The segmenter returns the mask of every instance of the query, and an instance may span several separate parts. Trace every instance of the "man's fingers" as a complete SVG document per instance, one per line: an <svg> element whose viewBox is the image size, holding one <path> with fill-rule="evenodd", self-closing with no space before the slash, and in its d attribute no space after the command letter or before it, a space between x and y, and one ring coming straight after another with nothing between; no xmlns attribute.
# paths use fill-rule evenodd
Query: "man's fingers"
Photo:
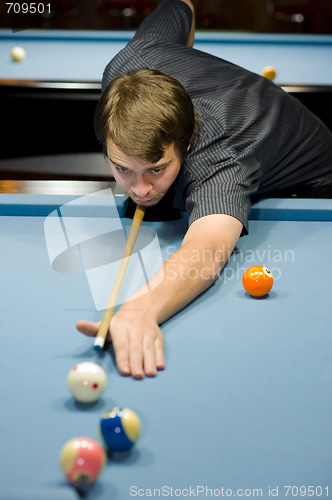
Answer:
<svg viewBox="0 0 332 500"><path fill-rule="evenodd" d="M98 332L100 326L100 322L95 322L97 323L82 320L77 322L76 327L80 332L87 336L92 337L96 336Z"/></svg>
<svg viewBox="0 0 332 500"><path fill-rule="evenodd" d="M165 367L164 345L164 343L163 338L162 336L158 338L157 338L155 342L156 360L156 366L158 370L163 370Z"/></svg>
<svg viewBox="0 0 332 500"><path fill-rule="evenodd" d="M116 361L117 366L119 370L122 375L130 375L131 373L129 359L129 349L127 336L123 333L122 335L113 334L112 340Z"/></svg>
<svg viewBox="0 0 332 500"><path fill-rule="evenodd" d="M143 341L143 345L144 367L144 371L146 375L152 377L156 375L157 373L156 359L155 344L155 339L151 337L145 337Z"/></svg>
<svg viewBox="0 0 332 500"><path fill-rule="evenodd" d="M144 376L143 361L145 353L144 352L143 340L141 335L133 333L129 337L129 352L130 370L133 377L137 379L142 379Z"/></svg>

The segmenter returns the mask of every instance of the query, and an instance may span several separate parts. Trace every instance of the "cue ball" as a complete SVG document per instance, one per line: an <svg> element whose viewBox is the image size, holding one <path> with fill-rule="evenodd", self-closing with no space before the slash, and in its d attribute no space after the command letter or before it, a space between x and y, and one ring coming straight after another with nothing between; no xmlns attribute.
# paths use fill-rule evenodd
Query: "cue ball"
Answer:
<svg viewBox="0 0 332 500"><path fill-rule="evenodd" d="M95 482L100 474L106 462L106 455L104 449L95 441L86 437L77 437L67 442L63 447L60 454L60 466L67 480L74 486L82 486L89 485Z"/></svg>
<svg viewBox="0 0 332 500"><path fill-rule="evenodd" d="M268 294L271 289L273 285L273 277L271 272L265 266L258 265L250 267L246 270L243 276L242 281L244 288L248 294L254 297L262 297Z"/></svg>
<svg viewBox="0 0 332 500"><path fill-rule="evenodd" d="M13 61L18 62L22 61L25 58L26 54L25 50L21 47L17 46L11 49L10 54Z"/></svg>
<svg viewBox="0 0 332 500"><path fill-rule="evenodd" d="M131 409L115 407L111 410L103 414L100 421L100 434L106 446L110 451L117 452L124 452L130 450L138 439L139 438L141 426L139 418Z"/></svg>
<svg viewBox="0 0 332 500"><path fill-rule="evenodd" d="M74 398L78 401L84 403L89 403L97 401L100 398L106 387L107 379L105 372L102 367L95 363L91 362L81 362L73 367L73 368L69 373L67 380L69 390Z"/></svg>
<svg viewBox="0 0 332 500"><path fill-rule="evenodd" d="M274 80L276 76L276 69L272 66L267 66L263 68L262 72L262 76L270 80Z"/></svg>

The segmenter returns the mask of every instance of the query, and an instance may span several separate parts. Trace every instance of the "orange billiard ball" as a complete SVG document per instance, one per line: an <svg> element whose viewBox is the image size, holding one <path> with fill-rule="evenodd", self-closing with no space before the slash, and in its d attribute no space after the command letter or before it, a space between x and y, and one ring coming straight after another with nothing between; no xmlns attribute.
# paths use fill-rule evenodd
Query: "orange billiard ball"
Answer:
<svg viewBox="0 0 332 500"><path fill-rule="evenodd" d="M274 80L276 77L276 69L272 66L267 66L263 68L262 72L262 76L270 80Z"/></svg>
<svg viewBox="0 0 332 500"><path fill-rule="evenodd" d="M271 289L273 285L273 278L272 274L269 269L264 266L260 265L256 265L251 267L246 270L243 276L242 281L244 288L248 294L254 297L262 297L268 294Z"/></svg>

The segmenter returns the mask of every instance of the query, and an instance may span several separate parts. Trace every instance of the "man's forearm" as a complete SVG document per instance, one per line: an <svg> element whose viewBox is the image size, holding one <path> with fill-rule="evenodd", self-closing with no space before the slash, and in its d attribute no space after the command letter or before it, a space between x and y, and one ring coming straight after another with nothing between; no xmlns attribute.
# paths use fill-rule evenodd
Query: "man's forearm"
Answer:
<svg viewBox="0 0 332 500"><path fill-rule="evenodd" d="M120 310L122 314L127 310L143 310L159 324L161 324L188 304L213 284L218 277L232 249L224 248L217 252L202 244L197 244L197 241L189 241L170 257L147 285L149 291L142 294L143 290L139 290Z"/></svg>
<svg viewBox="0 0 332 500"><path fill-rule="evenodd" d="M188 38L187 45L189 47L193 47L194 43L195 33L196 22L195 21L195 9L193 3L190 1L192 0L181 0L189 6L192 12L192 23L190 33Z"/></svg>

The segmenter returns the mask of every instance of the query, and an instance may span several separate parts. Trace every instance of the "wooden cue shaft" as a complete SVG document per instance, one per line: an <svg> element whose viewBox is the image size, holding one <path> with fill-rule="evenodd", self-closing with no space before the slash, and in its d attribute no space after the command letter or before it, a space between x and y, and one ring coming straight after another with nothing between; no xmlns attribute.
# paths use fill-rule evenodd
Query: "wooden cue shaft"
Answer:
<svg viewBox="0 0 332 500"><path fill-rule="evenodd" d="M95 350L100 351L104 346L109 328L109 324L115 308L116 303L125 274L129 261L130 256L133 250L139 231L145 213L146 207L139 205L136 208L132 223L124 250L112 289L102 321L95 340L94 346Z"/></svg>

